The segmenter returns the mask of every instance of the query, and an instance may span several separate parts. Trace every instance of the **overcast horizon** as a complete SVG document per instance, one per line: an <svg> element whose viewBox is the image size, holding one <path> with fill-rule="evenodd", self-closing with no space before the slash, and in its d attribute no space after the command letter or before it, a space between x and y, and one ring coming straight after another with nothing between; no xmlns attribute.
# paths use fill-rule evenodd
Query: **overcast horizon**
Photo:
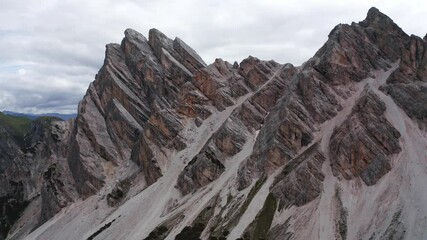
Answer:
<svg viewBox="0 0 427 240"><path fill-rule="evenodd" d="M406 33L424 37L427 31L427 26L424 20L427 12L427 2L419 0L409 1L364 0L360 1L340 0L331 1L321 0L302 1L290 0L275 0L257 1L253 0L211 1L182 0L178 2L164 1L124 1L40 0L21 1L1 0L2 4L0 11L0 71L0 111L5 110L28 113L45 113L49 112L74 113L87 88L104 61L105 44L113 42L120 44L125 28L132 28L146 36L150 28L157 28L171 38L179 37L199 53L208 65L216 58L221 58L230 62L241 61L250 55L266 60L272 59L278 62L299 65L310 58L324 44L330 31L340 23L358 22L364 19L369 8L374 6L394 20Z"/></svg>

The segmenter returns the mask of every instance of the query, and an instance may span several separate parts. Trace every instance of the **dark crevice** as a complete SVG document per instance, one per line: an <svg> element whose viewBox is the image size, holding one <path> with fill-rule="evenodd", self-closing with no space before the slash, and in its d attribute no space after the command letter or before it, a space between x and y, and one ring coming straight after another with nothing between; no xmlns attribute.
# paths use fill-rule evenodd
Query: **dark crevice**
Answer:
<svg viewBox="0 0 427 240"><path fill-rule="evenodd" d="M112 221L108 223L103 226L90 236L86 239L89 240L93 240L95 237L108 228L109 228L116 219L113 219Z"/></svg>

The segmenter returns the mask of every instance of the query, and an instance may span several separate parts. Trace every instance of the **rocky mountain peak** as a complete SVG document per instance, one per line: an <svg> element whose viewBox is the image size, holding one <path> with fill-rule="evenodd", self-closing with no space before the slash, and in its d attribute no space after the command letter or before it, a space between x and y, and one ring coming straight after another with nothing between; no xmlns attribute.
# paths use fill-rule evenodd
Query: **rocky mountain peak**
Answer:
<svg viewBox="0 0 427 240"><path fill-rule="evenodd" d="M371 8L370 8L367 14L367 17L361 22L359 24L365 27L372 27L372 28L386 32L390 34L394 34L403 36L407 36L407 34L396 24L394 22L391 18L386 15L378 10L377 8L373 7Z"/></svg>
<svg viewBox="0 0 427 240"><path fill-rule="evenodd" d="M363 21L365 21L369 24L370 23L391 23L394 21L375 7L372 7L368 10L366 19Z"/></svg>
<svg viewBox="0 0 427 240"><path fill-rule="evenodd" d="M383 239L426 239L427 192L423 191L427 181L426 166L427 92L427 50L426 42L419 37L406 35L392 20L377 9L371 8L365 20L358 23L340 24L332 30L327 41L311 59L299 67L260 59L250 56L241 62L232 64L219 58L208 66L196 51L179 38L171 39L157 29L150 29L148 39L135 30L126 29L121 44L107 44L104 64L79 105L78 118L73 122L55 121L37 122L30 132L31 148L23 149L10 138L6 128L0 126L0 153L0 160L7 168L0 168L0 184L8 187L0 189L0 210L18 209L23 216L0 217L0 234L11 239L60 239L67 235L77 239ZM49 219L48 223L30 233L35 228Z"/></svg>
<svg viewBox="0 0 427 240"><path fill-rule="evenodd" d="M176 37L173 44L175 50L185 56L187 54L188 56L186 57L192 58L195 60L196 68L200 68L205 67L207 66L203 59L199 56L197 52L195 51L190 47L182 40L180 38Z"/></svg>
<svg viewBox="0 0 427 240"><path fill-rule="evenodd" d="M139 44L143 44L143 43L148 41L145 36L144 36L140 33L132 29L129 28L125 30L124 33L125 36L124 41L127 40L125 41L135 42Z"/></svg>
<svg viewBox="0 0 427 240"><path fill-rule="evenodd" d="M157 45L165 45L165 46L169 45L172 41L172 40L159 30L155 28L153 28L149 30L149 39L150 43L154 46Z"/></svg>
<svg viewBox="0 0 427 240"><path fill-rule="evenodd" d="M156 54L156 55L160 60L163 53L163 49L168 50L173 49L173 41L160 31L154 28L149 30L149 38L148 36L150 46L151 46Z"/></svg>

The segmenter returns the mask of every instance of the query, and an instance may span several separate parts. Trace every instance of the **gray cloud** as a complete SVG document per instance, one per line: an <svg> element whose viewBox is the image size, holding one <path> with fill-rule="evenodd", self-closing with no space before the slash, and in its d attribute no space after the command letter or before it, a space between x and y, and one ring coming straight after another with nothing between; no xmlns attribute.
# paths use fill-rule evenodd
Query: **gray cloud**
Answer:
<svg viewBox="0 0 427 240"><path fill-rule="evenodd" d="M154 1L74 0L46 0L42 1L2 0L0 15L0 111L5 109L26 112L75 112L78 103L103 62L105 44L112 42L120 43L125 29L130 27L146 35L149 29L154 27L159 29L170 37L178 36L191 46L210 64L217 56L229 61L240 61L250 55L268 60L273 59L281 63L289 62L298 65L309 59L327 39L328 32L337 24L363 20L368 9L374 5L389 16L409 34L424 36L427 30L424 19L427 6L426 1L382 0L308 0L303 2L295 0L231 0L227 1L211 0L206 1L188 0L174 1L158 0Z"/></svg>

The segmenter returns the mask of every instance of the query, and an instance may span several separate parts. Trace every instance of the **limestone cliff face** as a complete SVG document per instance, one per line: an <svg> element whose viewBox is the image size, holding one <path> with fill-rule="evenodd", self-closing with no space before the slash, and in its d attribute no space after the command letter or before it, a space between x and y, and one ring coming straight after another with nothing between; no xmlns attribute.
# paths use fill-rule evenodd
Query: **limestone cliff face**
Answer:
<svg viewBox="0 0 427 240"><path fill-rule="evenodd" d="M178 37L172 40L156 29L149 30L148 38L128 28L121 44L107 44L104 63L79 105L77 120L69 122L52 121L32 130L29 138L31 154L16 142L4 137L0 150L19 158L11 162L0 158L4 167L16 172L17 180L8 175L0 175L0 181L11 181L3 195L28 205L14 225L9 238L18 239L27 235L28 239L56 239L66 235L79 239L396 239L426 239L427 194L422 190L427 180L426 163L427 47L425 39L408 35L378 9L372 8L362 22L335 26L327 41L314 56L301 66L265 61L250 56L241 62L232 64L219 58L207 66L199 55ZM43 160L40 164L28 163L33 173L40 173L34 186L28 183L28 172L11 167L27 164L29 159ZM47 224L28 235L32 228L54 216L60 209L65 209ZM26 221L36 208L42 206L36 222ZM38 201L26 201L39 193Z"/></svg>
<svg viewBox="0 0 427 240"><path fill-rule="evenodd" d="M145 155L150 155L151 149L168 145L178 148L184 148L177 134L182 129L181 116L178 112L183 106L187 105L180 89L191 88L197 94L190 81L196 71L206 65L197 54L180 39L171 40L155 28L150 31L148 40L138 32L128 29L121 44L107 44L105 62L79 106L79 114L77 118L72 139L72 153L67 157L80 194L87 197L99 190L111 176L108 169L112 166L117 169L131 159L143 168L148 183L154 182L161 174L162 165L151 159L146 159Z"/></svg>
<svg viewBox="0 0 427 240"><path fill-rule="evenodd" d="M64 207L78 198L74 186L74 181L70 173L66 159L68 153L68 149L67 145L71 129L73 124L73 120L65 121L61 119L50 117L41 117L28 124L28 131L21 137L11 136L11 130L2 126L3 134L2 139L6 141L2 146L2 160L7 162L2 165L3 169L0 171L1 187L1 203L2 209L1 226L1 234L0 239L5 238L8 231L21 231L14 236L18 238L23 234L27 234L35 227L40 225L52 217ZM21 215L25 215L26 212L32 212L31 219L26 219L23 222Z"/></svg>
<svg viewBox="0 0 427 240"><path fill-rule="evenodd" d="M367 87L361 94L347 119L339 126L335 128L331 137L330 148L331 164L332 170L336 176L342 176L347 179L359 177L368 185L373 185L384 175L391 170L391 164L390 155L401 152L401 148L399 144L399 139L401 135L387 120L384 116L386 106L378 96Z"/></svg>
<svg viewBox="0 0 427 240"><path fill-rule="evenodd" d="M24 186L22 181L28 176L17 168L17 164L22 162L20 158L22 158L23 154L20 148L20 144L9 129L2 124L0 127L0 186L1 184L0 193L0 239L5 239L9 231L19 216L19 213L26 207L28 198L25 197ZM19 161L15 160L19 157Z"/></svg>

